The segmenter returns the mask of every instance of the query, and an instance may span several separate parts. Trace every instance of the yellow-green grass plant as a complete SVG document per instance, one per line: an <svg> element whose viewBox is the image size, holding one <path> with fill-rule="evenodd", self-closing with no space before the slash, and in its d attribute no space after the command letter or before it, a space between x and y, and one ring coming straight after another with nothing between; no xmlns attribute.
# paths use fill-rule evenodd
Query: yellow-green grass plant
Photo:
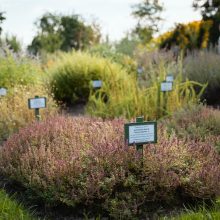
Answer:
<svg viewBox="0 0 220 220"><path fill-rule="evenodd" d="M187 208L185 212L176 217L170 218L168 219L175 220L216 220L220 219L220 201L218 198L216 202L213 202L213 206L208 208L207 205L204 204L202 205L197 209L194 208L190 209ZM169 218L164 218L164 220L167 219Z"/></svg>
<svg viewBox="0 0 220 220"><path fill-rule="evenodd" d="M40 62L35 58L28 57L27 55L14 53L11 51L6 47L1 46L0 49L0 87L11 88L15 87L18 85L34 85L38 83L40 83L43 72L41 68Z"/></svg>
<svg viewBox="0 0 220 220"><path fill-rule="evenodd" d="M124 117L130 119L142 114L147 119L151 120L160 118L171 114L177 110L187 105L199 103L201 95L204 91L207 85L183 79L182 72L182 62L175 65L176 70L175 79L173 83L173 91L165 93L161 92L161 83L165 80L170 68L171 67L164 62L160 62L157 66L151 66L150 73L150 77L147 82L140 85L137 77L130 75L126 78L122 78L123 82L119 83L116 78L112 79L105 78L103 87L100 89L95 91L91 88L89 100L87 107L87 112L91 115L99 116L105 118Z"/></svg>
<svg viewBox="0 0 220 220"><path fill-rule="evenodd" d="M79 102L87 103L90 92L91 80L102 80L104 84L111 85L111 89L117 87L116 91L127 87L128 89L135 90L132 88L135 83L135 77L132 73L128 74L126 70L119 64L115 63L109 59L102 57L98 55L92 55L86 52L73 52L69 53L63 53L59 54L58 58L53 60L53 62L48 69L48 73L50 77L51 81L52 92L54 93L56 99L65 103L73 105Z"/></svg>
<svg viewBox="0 0 220 220"><path fill-rule="evenodd" d="M0 107L1 111L0 118L0 144L7 139L9 135L19 130L18 129L35 120L34 110L28 108L28 99L33 98L37 95L41 97L47 97L47 105L46 109L40 110L41 118L42 120L48 116L56 114L57 110L57 106L53 100L53 98L43 85L29 86L18 85L16 87L9 89L7 95L0 97Z"/></svg>
<svg viewBox="0 0 220 220"><path fill-rule="evenodd" d="M31 211L26 210L24 207L11 197L8 196L4 190L0 189L0 219L3 220L33 220L35 219L32 214Z"/></svg>

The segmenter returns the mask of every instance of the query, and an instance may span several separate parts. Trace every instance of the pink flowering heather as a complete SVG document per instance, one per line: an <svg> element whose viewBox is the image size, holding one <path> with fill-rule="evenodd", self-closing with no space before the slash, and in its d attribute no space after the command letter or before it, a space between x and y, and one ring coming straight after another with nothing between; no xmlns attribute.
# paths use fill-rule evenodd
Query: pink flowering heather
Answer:
<svg viewBox="0 0 220 220"><path fill-rule="evenodd" d="M146 204L175 201L191 198L209 199L219 195L220 189L220 163L219 155L209 143L180 140L174 134L170 137L162 127L159 128L159 139L158 144L145 146L143 162L134 147L125 147L124 140L123 120L102 121L104 120L83 117L79 118L58 116L39 123L35 123L20 130L18 134L12 135L0 150L0 172L31 190L47 204L55 204L62 203L74 207L82 205L97 206L104 210L115 219L121 216L128 219L141 214L146 210Z"/></svg>

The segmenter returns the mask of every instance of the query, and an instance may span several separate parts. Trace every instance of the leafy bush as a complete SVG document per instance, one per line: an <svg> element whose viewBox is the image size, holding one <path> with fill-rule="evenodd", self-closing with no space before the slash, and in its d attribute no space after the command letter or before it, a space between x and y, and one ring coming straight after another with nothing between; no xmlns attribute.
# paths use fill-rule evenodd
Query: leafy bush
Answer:
<svg viewBox="0 0 220 220"><path fill-rule="evenodd" d="M105 121L98 119L65 117L59 116L40 123L35 123L20 130L18 134L12 135L0 150L0 172L23 185L49 205L64 204L71 207L86 207L92 211L98 209L103 210L113 218L118 219L131 219L142 216L147 212L149 205L167 203L177 204L176 202L185 201L189 198L194 199L208 199L213 198L219 194L220 186L219 187L220 175L219 156L209 143L189 142L178 140L175 135L169 137L163 128L159 128L159 142L155 145L148 145L144 152L143 164L139 154L133 147L128 148L124 143L123 130L124 121L119 120Z"/></svg>
<svg viewBox="0 0 220 220"><path fill-rule="evenodd" d="M122 69L121 65L111 62L110 60L86 53L78 52L74 52L66 54L65 53L61 54L59 58L49 70L49 74L51 75L51 82L52 90L55 96L58 101L62 101L69 104L73 104L77 102L81 102L86 103L88 99L90 93L91 85L91 80L102 80L104 84L114 84L117 82L118 86L125 87L126 83L128 86L132 86L131 78L126 71Z"/></svg>
<svg viewBox="0 0 220 220"><path fill-rule="evenodd" d="M0 97L0 107L1 111L0 118L0 144L7 139L9 135L17 131L18 129L35 120L34 110L28 109L28 98L33 98L37 95L47 97L47 108L41 111L41 115L43 119L47 116L55 114L57 108L51 96L47 90L42 86L24 86L20 85L15 87L8 90L8 94L4 97Z"/></svg>
<svg viewBox="0 0 220 220"><path fill-rule="evenodd" d="M220 104L219 97L218 99L218 95L220 92L220 65L219 67L220 60L220 56L214 52L212 51L201 51L199 52L195 52L185 58L184 62L185 70L186 68L185 75L185 76L191 80L193 80L202 83L208 83L208 86L202 98L206 100L207 104L213 105L217 105Z"/></svg>

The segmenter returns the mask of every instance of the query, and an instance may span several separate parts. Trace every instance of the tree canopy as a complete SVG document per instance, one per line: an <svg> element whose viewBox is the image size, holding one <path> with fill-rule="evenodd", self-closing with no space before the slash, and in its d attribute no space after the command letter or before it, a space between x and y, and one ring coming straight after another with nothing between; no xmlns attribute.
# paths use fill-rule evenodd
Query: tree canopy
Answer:
<svg viewBox="0 0 220 220"><path fill-rule="evenodd" d="M200 10L202 17L204 21L211 20L213 21L213 24L210 30L210 37L209 41L212 45L216 45L218 41L218 39L220 35L219 27L220 23L220 0L194 0L193 2L193 6L196 10Z"/></svg>
<svg viewBox="0 0 220 220"><path fill-rule="evenodd" d="M1 24L6 18L4 16L4 12L0 12L0 24L1 26ZM0 25L0 33L1 35L2 29L2 28Z"/></svg>
<svg viewBox="0 0 220 220"><path fill-rule="evenodd" d="M164 9L162 3L161 4L159 0L142 0L142 2L133 6L133 11L132 13L134 17L138 19L138 23L134 31L139 37L142 42L144 43L149 42L152 38L154 33L159 31L159 23L162 19L161 17L161 13Z"/></svg>
<svg viewBox="0 0 220 220"><path fill-rule="evenodd" d="M164 34L158 37L155 41L158 43L160 48L171 49L171 48L175 48L177 46L181 49L186 49L190 50L206 48L208 47L209 39L209 32L212 25L212 21L210 20L208 21L197 21L191 22L187 24L177 24L175 28L171 31L167 32Z"/></svg>
<svg viewBox="0 0 220 220"><path fill-rule="evenodd" d="M29 51L35 54L44 51L52 53L58 50L69 51L72 49L77 49L75 50L83 49L99 42L101 37L99 29L97 25L86 25L82 18L78 15L73 14L71 15L57 15L59 14L45 13L35 24L38 30L37 35L33 39L31 44L28 48Z"/></svg>

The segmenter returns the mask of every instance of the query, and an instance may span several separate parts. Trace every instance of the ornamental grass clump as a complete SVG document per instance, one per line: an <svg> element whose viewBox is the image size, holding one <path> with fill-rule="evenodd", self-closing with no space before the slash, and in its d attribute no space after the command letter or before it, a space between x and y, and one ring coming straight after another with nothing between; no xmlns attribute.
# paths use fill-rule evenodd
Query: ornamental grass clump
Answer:
<svg viewBox="0 0 220 220"><path fill-rule="evenodd" d="M41 97L47 97L47 108L40 110L41 120L44 120L46 117L54 115L57 113L57 106L54 101L52 96L49 92L44 86L40 85L31 86L17 85L18 86L8 89L6 96L0 97L0 107L1 111L0 118L0 144L7 139L10 135L19 130L19 128L23 127L28 124L35 120L34 109L28 109L28 99L33 98L37 95Z"/></svg>
<svg viewBox="0 0 220 220"><path fill-rule="evenodd" d="M206 83L208 84L207 88L205 92L202 97L203 100L209 105L219 105L220 103L218 95L220 91L220 68L219 61L220 63L220 58L219 54L214 51L210 50L211 51L196 51L188 55L184 60L184 65L186 70L184 75L189 79L195 81L205 84Z"/></svg>
<svg viewBox="0 0 220 220"><path fill-rule="evenodd" d="M0 50L0 87L4 87L8 89L15 87L19 85L25 86L30 85L35 85L40 83L43 76L43 72L41 68L40 62L35 58L28 57L26 54L19 53L15 53L12 51L6 46L1 45Z"/></svg>
<svg viewBox="0 0 220 220"><path fill-rule="evenodd" d="M54 60L53 65L48 68L48 74L50 77L50 85L53 92L56 100L64 103L68 105L73 105L77 103L87 103L90 94L90 90L93 89L91 83L92 80L102 80L104 85L110 85L113 87L116 83L118 86L114 88L117 89L119 97L123 94L121 92L126 87L131 89L135 83L135 78L128 74L124 68L119 64L112 62L110 59L104 58L98 55L92 55L88 53L84 52L72 52L70 53L60 53L57 59Z"/></svg>
<svg viewBox="0 0 220 220"><path fill-rule="evenodd" d="M124 120L104 121L100 119L78 117L80 118L58 116L39 123L34 123L22 129L16 134L12 135L0 150L0 173L27 188L32 197L36 198L53 207L61 204L94 213L96 209L104 215L108 215L115 219L132 219L145 216L150 207L164 204L186 202L190 199L212 199L219 195L220 189L219 183L220 179L220 157L210 143L202 143L191 141L179 140L175 134L169 136L164 128L159 128L159 140L157 145L146 145L142 162L141 157L134 147L129 147L124 144L123 128Z"/></svg>
<svg viewBox="0 0 220 220"><path fill-rule="evenodd" d="M199 83L195 81L191 81L183 78L184 69L182 59L177 62L167 60L162 57L157 60L151 59L147 61L144 56L142 62L146 61L146 63L142 63L143 71L142 73L135 77L135 80L131 80L127 77L126 83L123 83L124 78L120 84L116 79L106 81L101 89L95 91L91 90L86 110L90 115L105 118L113 118L122 116L129 119L133 118L138 115L143 115L146 119L151 120L158 119L168 115L172 115L176 111L186 106L199 103L201 97L205 90L207 85ZM161 92L161 83L164 82L169 74L173 75L174 79L172 91L166 92Z"/></svg>

